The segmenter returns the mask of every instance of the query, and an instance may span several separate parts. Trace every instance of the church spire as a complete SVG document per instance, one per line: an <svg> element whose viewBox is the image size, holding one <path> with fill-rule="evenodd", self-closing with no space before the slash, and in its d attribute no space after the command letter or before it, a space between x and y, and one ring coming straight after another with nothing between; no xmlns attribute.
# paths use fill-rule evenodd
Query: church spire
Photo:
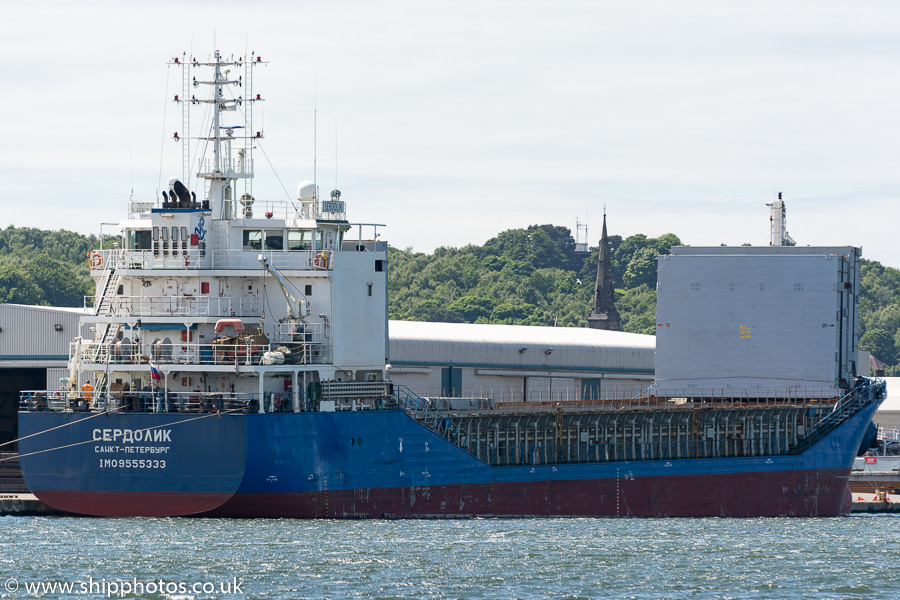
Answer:
<svg viewBox="0 0 900 600"><path fill-rule="evenodd" d="M612 268L606 221L606 212L604 206L603 223L600 244L597 274L592 312L588 318L589 328L618 331L620 326L620 317L614 302L614 289Z"/></svg>

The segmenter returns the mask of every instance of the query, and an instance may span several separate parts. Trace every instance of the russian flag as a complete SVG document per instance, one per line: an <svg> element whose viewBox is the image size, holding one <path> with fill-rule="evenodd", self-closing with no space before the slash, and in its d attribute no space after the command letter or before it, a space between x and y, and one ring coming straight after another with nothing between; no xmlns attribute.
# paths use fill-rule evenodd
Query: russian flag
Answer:
<svg viewBox="0 0 900 600"><path fill-rule="evenodd" d="M161 375L159 370L158 370L156 366L151 363L150 365L151 377L153 380L157 380L157 381L161 379Z"/></svg>

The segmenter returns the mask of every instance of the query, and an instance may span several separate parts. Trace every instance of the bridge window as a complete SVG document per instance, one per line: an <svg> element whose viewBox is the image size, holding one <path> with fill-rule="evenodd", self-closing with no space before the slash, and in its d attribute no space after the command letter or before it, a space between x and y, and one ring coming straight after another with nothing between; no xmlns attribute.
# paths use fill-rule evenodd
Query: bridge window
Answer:
<svg viewBox="0 0 900 600"><path fill-rule="evenodd" d="M280 250L284 249L284 234L282 230L266 230L265 235L265 246L267 250Z"/></svg>
<svg viewBox="0 0 900 600"><path fill-rule="evenodd" d="M151 249L151 230L130 230L128 233L128 248L136 250L147 250Z"/></svg>
<svg viewBox="0 0 900 600"><path fill-rule="evenodd" d="M312 231L308 230L288 230L288 250L297 251L310 250L312 246Z"/></svg>
<svg viewBox="0 0 900 600"><path fill-rule="evenodd" d="M261 250L262 246L262 230L243 230L243 250Z"/></svg>

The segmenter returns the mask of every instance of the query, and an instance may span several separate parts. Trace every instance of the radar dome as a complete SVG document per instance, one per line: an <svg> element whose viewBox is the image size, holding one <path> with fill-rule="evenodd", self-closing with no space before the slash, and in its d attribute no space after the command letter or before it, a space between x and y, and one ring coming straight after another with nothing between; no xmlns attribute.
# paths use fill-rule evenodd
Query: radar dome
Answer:
<svg viewBox="0 0 900 600"><path fill-rule="evenodd" d="M314 201L316 197L316 185L312 182L308 181L304 181L299 184L297 198L302 201Z"/></svg>

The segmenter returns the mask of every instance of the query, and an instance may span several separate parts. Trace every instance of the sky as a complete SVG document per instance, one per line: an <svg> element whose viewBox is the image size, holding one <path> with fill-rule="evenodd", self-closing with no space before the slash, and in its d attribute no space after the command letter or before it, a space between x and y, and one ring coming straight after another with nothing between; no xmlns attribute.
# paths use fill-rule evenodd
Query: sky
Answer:
<svg viewBox="0 0 900 600"><path fill-rule="evenodd" d="M181 109L171 99L181 88L180 69L167 64L174 56L255 53L269 63L257 71L253 91L265 97L257 118L266 135L256 155L256 202L295 196L298 183L315 178L324 196L337 184L352 222L387 224L384 236L393 246L431 253L436 247L481 244L503 230L547 223L576 229L576 219L588 227L588 242L597 245L605 206L610 234L656 236L671 232L689 245L767 244L770 200L781 190L787 206L787 230L799 245L862 245L863 256L900 269L900 251L895 241L900 198L900 3L868 1L569 1L364 1L68 2L14 2L4 8L0 50L7 61L0 110L5 139L0 146L0 171L6 192L0 198L0 224L97 233L101 224L123 220L129 198L154 201L170 175L181 175L181 146L170 137L181 128Z"/></svg>

